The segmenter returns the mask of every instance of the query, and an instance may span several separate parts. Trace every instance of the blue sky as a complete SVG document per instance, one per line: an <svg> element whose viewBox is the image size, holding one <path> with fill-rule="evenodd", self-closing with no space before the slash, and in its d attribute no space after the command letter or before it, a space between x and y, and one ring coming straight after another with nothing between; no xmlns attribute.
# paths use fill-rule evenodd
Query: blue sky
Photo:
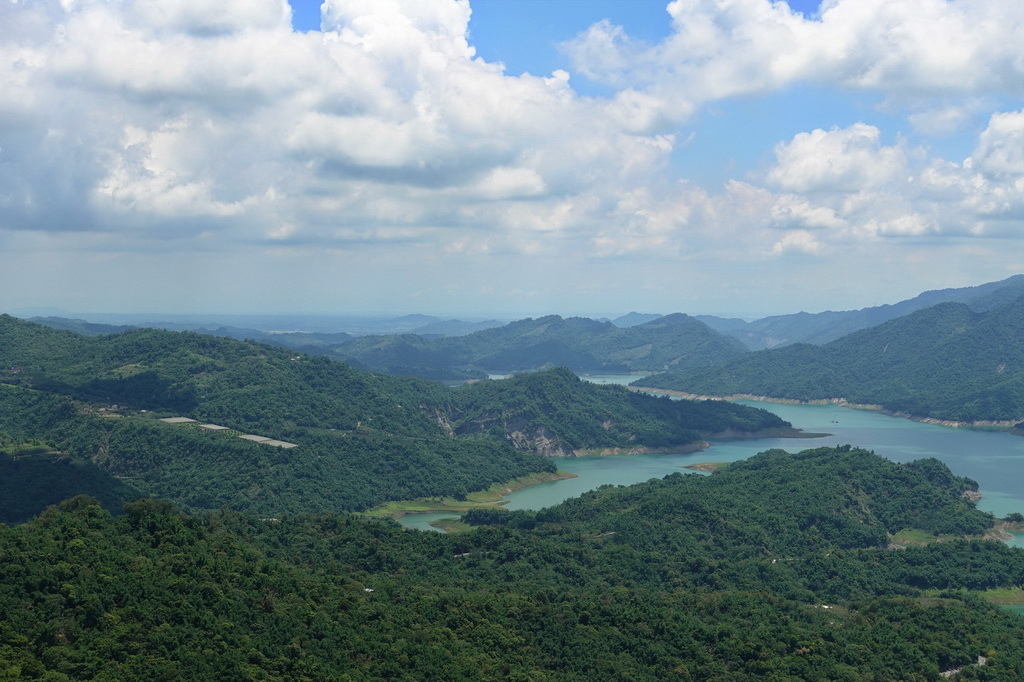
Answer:
<svg viewBox="0 0 1024 682"><path fill-rule="evenodd" d="M928 289L977 284L1024 272L1024 15L1014 3L985 0L831 0L787 3L764 0L327 0L255 0L131 2L127 0L0 0L0 214L0 311L46 305L74 311L408 313L509 317L548 314L618 315L630 311L758 315L862 307L901 300Z"/></svg>

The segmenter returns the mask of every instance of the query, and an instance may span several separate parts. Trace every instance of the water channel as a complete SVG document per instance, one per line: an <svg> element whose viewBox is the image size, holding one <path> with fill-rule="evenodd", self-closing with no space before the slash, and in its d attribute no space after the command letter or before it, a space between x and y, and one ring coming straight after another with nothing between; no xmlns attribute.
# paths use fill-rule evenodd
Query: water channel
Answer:
<svg viewBox="0 0 1024 682"><path fill-rule="evenodd" d="M703 462L729 462L744 459L767 449L778 448L793 451L816 447L848 444L868 449L899 463L931 456L945 463L956 474L978 480L982 497L977 507L1001 518L1012 512L1024 512L1024 438L1002 432L960 429L923 423L835 405L797 405L743 401L747 405L768 409L807 433L829 433L825 437L802 439L771 438L712 442L711 448L697 453L565 458L557 461L559 469L575 474L576 478L539 484L507 495L507 509L539 509L578 495L604 484L625 485L662 477L675 472L693 472L680 467ZM400 522L409 527L432 530L428 522L440 518L455 518L453 514L418 514L405 516ZM596 383L626 383L638 377L611 376L584 377ZM1024 534L1018 534L1009 544L1024 546Z"/></svg>

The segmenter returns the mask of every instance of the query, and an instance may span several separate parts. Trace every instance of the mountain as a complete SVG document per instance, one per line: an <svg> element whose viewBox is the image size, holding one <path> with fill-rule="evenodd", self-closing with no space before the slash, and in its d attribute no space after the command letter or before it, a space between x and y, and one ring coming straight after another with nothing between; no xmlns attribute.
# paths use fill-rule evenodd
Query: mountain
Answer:
<svg viewBox="0 0 1024 682"><path fill-rule="evenodd" d="M214 508L248 509L263 514L366 509L387 500L464 494L529 474L555 471L551 461L538 455L539 445L517 441L510 430L488 428L486 434L459 434L450 427L466 414L481 414L472 397L488 390L471 386L456 392L440 384L361 371L330 359L266 345L192 333L142 329L91 338L0 315L0 441L15 447L38 445L64 454L83 467L95 467L143 493L174 500L191 509ZM609 447L609 434L629 440L632 447L658 447L685 431L690 440L677 438L674 444L693 443L701 432L729 428L743 430L759 420L758 411L738 412L716 407L681 431L679 414L655 399L632 402L633 412L618 419L614 430L581 427L579 403L594 411L589 420L596 424L621 407L622 395L562 374L560 399L550 401L543 418L551 438L577 449ZM220 428L161 421L170 417L185 418ZM487 403L487 409L509 410L501 400ZM546 381L542 375L512 386ZM267 438L289 448L258 442Z"/></svg>
<svg viewBox="0 0 1024 682"><path fill-rule="evenodd" d="M910 529L920 538L983 532L993 521L963 496L973 486L933 460L899 464L847 446L791 454L772 450L708 476L678 474L628 487L607 486L540 512L480 511L467 516L472 530L456 535L411 532L387 523L349 516L297 515L270 518L220 511L188 516L168 503L139 499L114 518L88 497L75 497L18 527L0 526L0 670L12 679L565 680L939 680L958 669L966 679L1014 680L1024 671L1024 621L983 601L982 596L1017 593L1024 584L1024 550L989 541L956 539L892 551L893 533Z"/></svg>
<svg viewBox="0 0 1024 682"><path fill-rule="evenodd" d="M699 318L713 328L740 340L750 349L757 350L799 343L824 344L858 330L873 326L941 303L954 302L965 304L976 312L983 312L1011 301L1024 293L1024 275L1016 275L1004 280L971 287L928 291L903 302L851 311L829 311L813 314L804 312L768 317L751 322L707 316Z"/></svg>
<svg viewBox="0 0 1024 682"><path fill-rule="evenodd" d="M126 325L114 325L89 322L83 319L50 316L46 317L32 317L29 321L57 329L62 329L89 336L120 333L137 327Z"/></svg>
<svg viewBox="0 0 1024 682"><path fill-rule="evenodd" d="M821 346L800 344L750 353L716 368L648 377L635 383L650 387L707 395L752 395L801 400L844 399L853 403L876 404L889 411L958 422L1019 421L1024 417L1024 296L984 312L975 312L964 303L943 303L849 335Z"/></svg>
<svg viewBox="0 0 1024 682"><path fill-rule="evenodd" d="M415 334L426 336L461 336L502 325L502 322L495 320L488 320L475 322L451 319L447 320L435 320L427 323L415 329Z"/></svg>
<svg viewBox="0 0 1024 682"><path fill-rule="evenodd" d="M630 327L650 322L663 316L660 314L648 314L635 312L631 312L627 314L614 319L612 322L615 326L622 328Z"/></svg>
<svg viewBox="0 0 1024 682"><path fill-rule="evenodd" d="M693 317L678 313L626 328L621 328L610 322L578 317L565 318L555 315L534 319L529 318L455 338L430 339L415 335L367 336L355 339L334 348L338 357L389 373L429 376L451 369L477 373L531 370L551 366L563 366L578 372L626 372L709 366L742 354L745 350L740 343L714 331Z"/></svg>

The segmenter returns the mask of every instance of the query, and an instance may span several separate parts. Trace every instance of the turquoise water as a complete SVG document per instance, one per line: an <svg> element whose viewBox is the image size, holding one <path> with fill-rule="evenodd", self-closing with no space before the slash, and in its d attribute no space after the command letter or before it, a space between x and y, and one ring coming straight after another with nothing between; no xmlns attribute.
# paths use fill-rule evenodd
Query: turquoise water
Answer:
<svg viewBox="0 0 1024 682"><path fill-rule="evenodd" d="M442 530L430 525L430 522L442 519L455 519L459 518L459 514L449 513L415 513L403 515L398 522L405 527L420 530L444 532Z"/></svg>
<svg viewBox="0 0 1024 682"><path fill-rule="evenodd" d="M1024 532L1012 532L1013 538L1006 541L1007 544L1014 547L1020 547L1024 548Z"/></svg>
<svg viewBox="0 0 1024 682"><path fill-rule="evenodd" d="M769 409L806 432L832 434L825 437L806 439L784 439L774 438L713 442L711 448L698 453L566 458L556 461L560 469L577 474L577 478L540 484L509 494L506 509L539 509L579 495L604 484L625 485L661 477L677 471L690 472L685 465L711 461L729 462L747 458L766 449L777 448L793 451L816 447L848 444L872 450L894 461L903 462L932 456L947 464L954 473L978 481L982 497L977 507L1001 517L1014 511L1024 513L1024 438L1000 432L968 430L921 423L863 410L856 410L833 405L792 405L743 401L747 405ZM427 522L425 515L405 516L401 523L423 528ZM1020 534L1014 542L1023 543Z"/></svg>
<svg viewBox="0 0 1024 682"><path fill-rule="evenodd" d="M649 375L642 372L638 374L588 374L580 375L580 378L597 384L611 384L626 385Z"/></svg>
<svg viewBox="0 0 1024 682"><path fill-rule="evenodd" d="M598 374L585 374L579 375L580 378L597 384L608 384L627 385L632 382L647 376L647 373L625 374ZM489 379L498 380L508 378L513 373L492 373L487 375Z"/></svg>
<svg viewBox="0 0 1024 682"><path fill-rule="evenodd" d="M561 469L577 474L579 478L541 484L515 492L507 497L509 509L536 509L554 504L605 484L630 484L670 474L689 464L711 461L729 462L747 458L766 449L777 448L793 451L816 447L849 444L869 449L895 461L904 462L926 457L934 457L946 463L954 473L978 480L983 496L977 507L1001 517L1014 511L1024 512L1024 438L1003 433L960 429L920 423L872 412L829 405L791 405L745 402L749 405L769 409L808 433L831 433L827 437L804 439L762 439L714 442L711 448L698 453L568 458L557 461Z"/></svg>

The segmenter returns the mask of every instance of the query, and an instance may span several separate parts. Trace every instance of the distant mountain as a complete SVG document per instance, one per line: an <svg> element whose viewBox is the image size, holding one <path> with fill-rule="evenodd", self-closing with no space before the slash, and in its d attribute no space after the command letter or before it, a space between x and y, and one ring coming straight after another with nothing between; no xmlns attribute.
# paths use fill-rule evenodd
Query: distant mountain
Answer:
<svg viewBox="0 0 1024 682"><path fill-rule="evenodd" d="M611 322L616 326L622 328L630 327L650 322L663 316L660 314L647 314L635 312L631 312L615 319Z"/></svg>
<svg viewBox="0 0 1024 682"><path fill-rule="evenodd" d="M56 316L49 316L45 317L31 317L30 321L56 329L61 329L89 336L119 333L137 327L126 325L114 325L90 322L76 318L68 318Z"/></svg>
<svg viewBox="0 0 1024 682"><path fill-rule="evenodd" d="M853 403L877 404L888 410L916 416L963 422L1020 420L1024 415L1024 297L980 313L961 303L943 303L849 335L821 346L801 344L751 353L714 368L652 376L635 383L648 387L669 389L696 394L727 396L745 394L800 400L845 399Z"/></svg>
<svg viewBox="0 0 1024 682"><path fill-rule="evenodd" d="M435 320L414 329L414 334L426 336L461 336L486 329L500 326L505 323L495 320L490 320L474 322L469 322L455 319Z"/></svg>
<svg viewBox="0 0 1024 682"><path fill-rule="evenodd" d="M696 319L700 320L715 330L727 333L731 331L745 328L750 323L740 318L724 318L712 315L696 315Z"/></svg>
<svg viewBox="0 0 1024 682"><path fill-rule="evenodd" d="M829 311L813 314L804 312L768 317L751 322L707 316L699 318L713 328L740 340L750 349L757 350L799 343L824 344L858 330L866 328L945 302L956 302L965 304L976 312L982 312L1010 301L1024 293L1024 275L1016 275L1004 280L967 288L955 288L925 292L911 299L890 305L885 305L852 311Z"/></svg>
<svg viewBox="0 0 1024 682"><path fill-rule="evenodd" d="M190 508L247 509L261 514L362 510L388 500L463 494L529 474L555 470L538 443L520 441L509 428L463 433L453 426L466 416L512 409L501 397L476 400L488 389L469 387L457 393L437 383L362 372L340 362L267 345L191 333L144 329L91 337L56 329L0 315L0 448L14 452L39 447L66 455L83 470L99 467L88 475L103 484L102 472L146 494L171 499ZM634 447L692 443L698 432L720 428L748 429L756 413L717 409L681 427L679 414L657 399L630 402L632 412L615 420L615 428L599 426L622 404L624 390L614 391L571 377L548 403L543 422L550 438L578 450L627 443ZM162 417L184 417L223 429L162 422ZM297 445L289 450L240 438L239 434ZM0 517L24 518L23 510L2 511ZM590 419L589 431L578 419Z"/></svg>
<svg viewBox="0 0 1024 682"><path fill-rule="evenodd" d="M470 371L521 371L553 366L563 366L578 372L621 372L703 367L726 361L745 352L742 344L713 330L693 317L678 313L626 328L621 328L612 323L577 317L565 318L555 315L535 319L529 318L456 338L430 339L418 335L374 336L359 337L334 349L338 357L357 361L368 367L395 374L422 376L450 367Z"/></svg>
<svg viewBox="0 0 1024 682"><path fill-rule="evenodd" d="M412 333L441 336L460 335L504 324L497 320L477 320L467 321L417 314L396 317L374 316L282 315L203 314L187 315L123 314L76 314L50 308L26 309L13 315L58 328L64 328L81 333L110 333L131 328L152 328L173 331L193 331L220 335L241 339L261 339L266 335L268 339L283 333L326 335L344 333L350 336L373 334L393 334ZM87 324L96 327L97 331L88 331Z"/></svg>

